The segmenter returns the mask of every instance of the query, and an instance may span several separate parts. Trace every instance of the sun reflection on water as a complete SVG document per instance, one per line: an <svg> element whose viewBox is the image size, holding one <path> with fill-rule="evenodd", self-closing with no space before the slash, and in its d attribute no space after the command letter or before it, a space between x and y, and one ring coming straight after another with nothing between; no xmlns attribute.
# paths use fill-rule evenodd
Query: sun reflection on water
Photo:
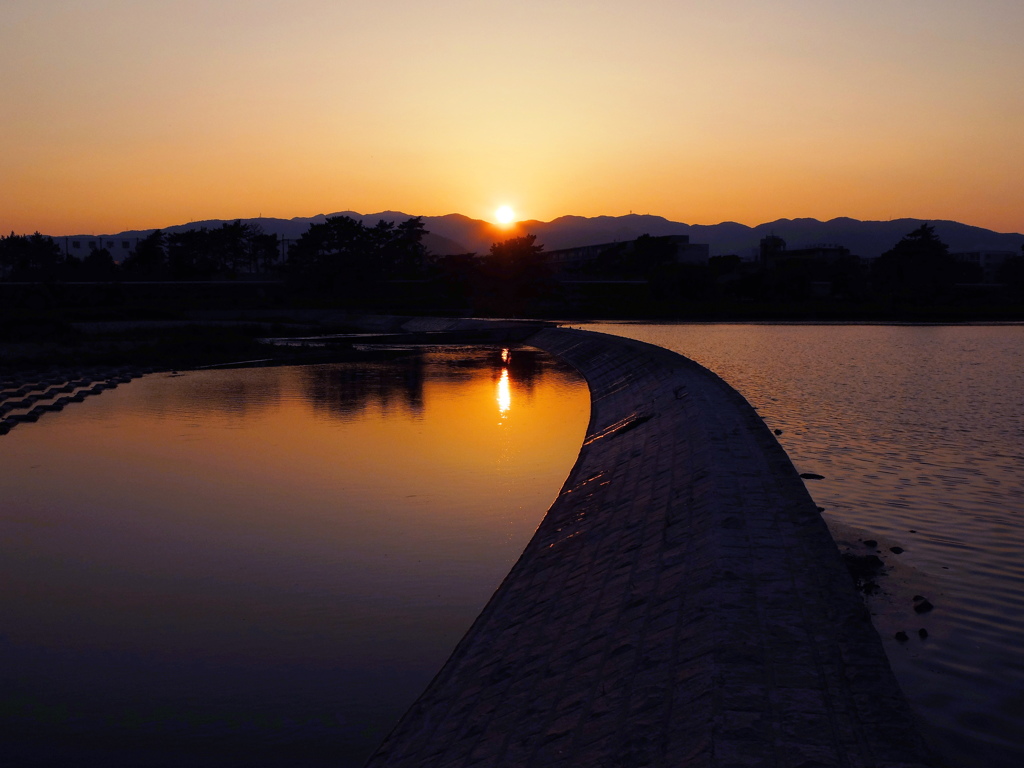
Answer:
<svg viewBox="0 0 1024 768"><path fill-rule="evenodd" d="M499 410L502 416L505 416L509 410L511 405L511 393L508 368L503 368L501 374L497 387L497 400Z"/></svg>
<svg viewBox="0 0 1024 768"><path fill-rule="evenodd" d="M511 351L507 348L501 349L501 356L502 370L497 385L497 391L496 395L499 412L503 420L510 409L511 403L511 393L509 367L511 360Z"/></svg>
<svg viewBox="0 0 1024 768"><path fill-rule="evenodd" d="M141 764L160 763L164 752L201 755L215 739L231 767L264 763L265 740L252 738L249 726L270 717L281 719L273 738L302 743L308 755L341 755L340 765L361 765L429 682L523 550L577 455L589 420L589 391L575 372L535 349L480 347L438 347L401 358L147 376L5 435L0 488L0 540L5 580L18 588L0 590L4 638L0 640L1 704L19 714L12 724L0 717L0 743L31 754L56 743L81 744L79 763L92 763L130 743ZM41 701L64 715L17 734L18 719L43 722L33 708ZM111 587L111 572L131 588ZM104 680L103 697L95 696L94 680ZM399 669L383 681L379 669ZM516 413L510 411L514 381Z"/></svg>

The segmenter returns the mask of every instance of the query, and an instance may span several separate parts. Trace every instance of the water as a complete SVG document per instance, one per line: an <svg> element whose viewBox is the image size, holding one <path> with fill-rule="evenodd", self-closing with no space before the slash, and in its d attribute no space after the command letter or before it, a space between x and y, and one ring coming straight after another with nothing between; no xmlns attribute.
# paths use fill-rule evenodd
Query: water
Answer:
<svg viewBox="0 0 1024 768"><path fill-rule="evenodd" d="M782 429L779 440L799 470L825 476L806 482L840 545L858 554L879 553L891 571L879 581L885 593L868 600L894 670L936 749L951 765L1017 768L1024 763L1024 498L1024 326L691 325L592 324L588 328L647 341L680 352L719 374L746 397L773 429ZM915 595L925 596L936 608L920 615L913 610ZM903 644L893 637L902 629L910 638ZM876 548L863 545L864 539L878 541Z"/></svg>
<svg viewBox="0 0 1024 768"><path fill-rule="evenodd" d="M527 350L502 366L498 350L440 350L391 362L160 374L138 380L0 436L0 741L18 765L358 765L431 678L521 551L578 454L590 406L585 388L574 374ZM729 325L616 325L589 327L650 341L684 353L719 373L758 408L800 470L826 476L807 483L841 545L862 553L879 551L890 570L870 605L895 671L939 752L951 765L1006 767L1024 765L1024 563L1024 327ZM912 611L916 593L935 603L929 614Z"/></svg>
<svg viewBox="0 0 1024 768"><path fill-rule="evenodd" d="M390 361L150 375L0 436L0 732L5 764L63 766L358 766L435 674L524 548L576 459L589 417L589 393L579 376L537 350L517 350L504 362L499 348L440 348Z"/></svg>

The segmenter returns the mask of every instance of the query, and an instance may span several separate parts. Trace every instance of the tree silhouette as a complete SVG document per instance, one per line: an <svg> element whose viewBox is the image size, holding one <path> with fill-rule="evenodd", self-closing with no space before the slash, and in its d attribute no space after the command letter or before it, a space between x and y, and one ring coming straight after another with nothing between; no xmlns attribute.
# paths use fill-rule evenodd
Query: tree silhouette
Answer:
<svg viewBox="0 0 1024 768"><path fill-rule="evenodd" d="M249 225L251 229L249 237L249 254L251 267L249 271L256 272L271 273L278 269L281 255L277 235L263 232L262 227L258 225Z"/></svg>
<svg viewBox="0 0 1024 768"><path fill-rule="evenodd" d="M933 225L924 224L902 238L895 246L877 259L874 266L874 278L877 286L884 292L899 300L929 303L941 298L949 293L955 281L955 262L948 252L948 246L936 236Z"/></svg>
<svg viewBox="0 0 1024 768"><path fill-rule="evenodd" d="M116 265L110 252L106 247L91 249L82 261L81 273L84 278L90 280L111 280L116 273Z"/></svg>
<svg viewBox="0 0 1024 768"><path fill-rule="evenodd" d="M421 217L412 217L398 224L393 233L392 238L388 246L388 269L394 276L411 277L422 273L426 256L426 249L422 242L423 237L428 233Z"/></svg>
<svg viewBox="0 0 1024 768"><path fill-rule="evenodd" d="M208 238L214 271L223 276L233 276L242 271L250 271L250 250L251 226L238 220L231 223L223 222L221 227L210 232Z"/></svg>
<svg viewBox="0 0 1024 768"><path fill-rule="evenodd" d="M166 237L162 231L158 229L137 243L135 249L122 263L122 268L126 275L138 279L162 279L167 277L167 262Z"/></svg>
<svg viewBox="0 0 1024 768"><path fill-rule="evenodd" d="M204 227L197 230L186 230L169 234L167 238L167 260L172 278L180 280L199 279L209 279L217 270L217 253L208 230Z"/></svg>
<svg viewBox="0 0 1024 768"><path fill-rule="evenodd" d="M13 280L47 280L54 279L64 260L60 248L53 239L37 232L30 236L11 234L6 237L0 237L0 276L6 275Z"/></svg>
<svg viewBox="0 0 1024 768"><path fill-rule="evenodd" d="M413 274L421 270L425 251L421 241L426 232L421 218L415 217L398 224L382 220L370 229L363 222L348 216L336 216L312 225L288 251L288 272L297 283L318 292L356 294L368 283Z"/></svg>
<svg viewBox="0 0 1024 768"><path fill-rule="evenodd" d="M536 235L528 234L492 244L488 257L484 259L482 268L485 285L490 295L492 310L500 314L516 315L526 310L550 292L552 272L542 245L536 245Z"/></svg>
<svg viewBox="0 0 1024 768"><path fill-rule="evenodd" d="M237 221L222 223L220 227L211 230L204 227L165 234L158 229L137 243L134 251L122 264L126 276L136 279L166 279L189 280L233 277L242 273L270 272L278 267L279 253L277 236L264 233L259 225Z"/></svg>
<svg viewBox="0 0 1024 768"><path fill-rule="evenodd" d="M513 277L520 272L534 268L544 263L544 259L541 255L544 247L536 244L536 235L532 234L522 236L495 243L490 247L490 256L493 262L499 269L504 270L506 277Z"/></svg>
<svg viewBox="0 0 1024 768"><path fill-rule="evenodd" d="M290 248L288 260L291 272L298 281L320 291L332 292L344 289L354 282L362 282L366 277L364 267L368 249L368 237L362 222L347 216L329 217L324 223L313 223Z"/></svg>

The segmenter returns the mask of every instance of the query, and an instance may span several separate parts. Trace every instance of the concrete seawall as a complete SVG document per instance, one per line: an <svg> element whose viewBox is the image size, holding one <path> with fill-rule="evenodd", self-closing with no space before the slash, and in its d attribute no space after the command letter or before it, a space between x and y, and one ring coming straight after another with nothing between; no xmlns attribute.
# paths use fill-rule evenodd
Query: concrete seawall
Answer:
<svg viewBox="0 0 1024 768"><path fill-rule="evenodd" d="M368 766L795 766L922 766L927 755L882 647L823 521L786 454L752 408L720 379L677 354L631 340L548 327L528 341L574 365L588 380L593 406L587 437L571 474L523 554L437 676L369 762Z"/></svg>

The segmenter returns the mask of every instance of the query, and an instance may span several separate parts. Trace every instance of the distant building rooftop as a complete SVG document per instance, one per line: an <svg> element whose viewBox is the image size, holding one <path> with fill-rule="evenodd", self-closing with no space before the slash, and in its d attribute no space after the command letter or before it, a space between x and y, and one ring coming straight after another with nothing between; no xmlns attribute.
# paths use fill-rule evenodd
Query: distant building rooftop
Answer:
<svg viewBox="0 0 1024 768"><path fill-rule="evenodd" d="M625 256L635 252L639 243L644 242L644 237L653 246L671 251L671 257L674 262L680 264L706 264L710 257L710 246L706 244L698 244L690 243L689 235L669 235L665 236L644 236L633 240L589 245L549 251L544 251L552 264L568 267L585 264L604 254L615 253Z"/></svg>

